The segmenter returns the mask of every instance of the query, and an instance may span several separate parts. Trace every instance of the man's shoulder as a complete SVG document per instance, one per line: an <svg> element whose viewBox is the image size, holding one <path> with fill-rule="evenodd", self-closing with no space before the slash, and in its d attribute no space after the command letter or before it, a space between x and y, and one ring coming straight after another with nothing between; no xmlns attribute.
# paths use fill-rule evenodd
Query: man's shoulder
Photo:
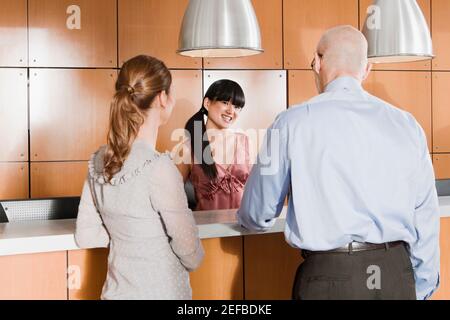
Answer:
<svg viewBox="0 0 450 320"><path fill-rule="evenodd" d="M286 110L280 113L276 118L274 122L274 125L279 127L284 126L288 124L293 121L294 121L298 122L303 116L307 111L308 106L305 102L304 104L302 104L291 106Z"/></svg>
<svg viewBox="0 0 450 320"><path fill-rule="evenodd" d="M307 120L309 115L312 113L317 116L326 115L330 115L330 109L337 104L345 103L346 100L338 99L334 99L332 93L325 92L310 99L304 102L290 106L288 109L279 114L275 122L280 126L286 126L293 122L297 124L303 120L301 119ZM362 93L357 99L348 100L354 103L369 104L374 108L378 108L397 123L401 123L405 126L416 129L419 125L415 117L409 112L404 109L409 106L402 106L403 108L398 107L371 94L363 90Z"/></svg>
<svg viewBox="0 0 450 320"><path fill-rule="evenodd" d="M308 112L311 105L316 104L321 100L318 99L319 95L315 97L310 99L304 102L291 105L290 105L288 109L279 114L279 118L286 120L292 119L293 116L298 116L307 115Z"/></svg>
<svg viewBox="0 0 450 320"><path fill-rule="evenodd" d="M322 93L322 94L315 96L304 102L291 105L288 109L279 114L277 118L278 121L287 122L292 122L290 121L298 122L302 117L307 117L309 113L311 108L316 108L321 105L326 105L328 101L329 95L328 93Z"/></svg>
<svg viewBox="0 0 450 320"><path fill-rule="evenodd" d="M394 117L398 120L402 120L407 122L415 126L417 123L417 121L413 115L409 112L404 109L408 106L404 106L400 107L392 104L380 98L370 94L366 92L367 98L369 102L379 107L384 109L384 111L388 113L393 117Z"/></svg>
<svg viewBox="0 0 450 320"><path fill-rule="evenodd" d="M332 104L333 100L333 96L332 93L328 92L324 92L309 99L303 102L292 105L287 111L300 114L303 112L303 113L307 113L309 108L310 107L314 106L314 107L322 105L327 105Z"/></svg>

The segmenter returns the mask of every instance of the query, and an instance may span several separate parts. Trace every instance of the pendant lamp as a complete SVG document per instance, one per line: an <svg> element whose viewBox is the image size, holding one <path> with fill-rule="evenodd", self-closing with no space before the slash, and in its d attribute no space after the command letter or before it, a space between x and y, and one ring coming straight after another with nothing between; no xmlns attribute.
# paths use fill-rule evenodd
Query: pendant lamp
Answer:
<svg viewBox="0 0 450 320"><path fill-rule="evenodd" d="M185 56L196 57L217 57L217 58L250 56L262 53L260 29L251 0L190 0L184 16L179 38L179 46L178 53Z"/></svg>
<svg viewBox="0 0 450 320"><path fill-rule="evenodd" d="M368 52L369 60L374 63L392 63L416 61L434 59L431 35L426 20L416 0L375 0L372 6L368 7L368 15L364 24L363 33L367 39L369 47Z"/></svg>

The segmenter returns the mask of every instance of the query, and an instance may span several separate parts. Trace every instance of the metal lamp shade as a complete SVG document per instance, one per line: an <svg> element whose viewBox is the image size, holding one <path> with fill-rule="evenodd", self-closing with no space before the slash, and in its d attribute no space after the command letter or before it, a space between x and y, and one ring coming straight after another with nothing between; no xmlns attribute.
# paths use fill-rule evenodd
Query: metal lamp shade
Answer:
<svg viewBox="0 0 450 320"><path fill-rule="evenodd" d="M263 52L261 45L261 38L259 24L252 5L251 0L190 0L188 7L185 13L179 38L179 54L192 57L215 57L219 58L230 57L239 57L255 55Z"/></svg>
<svg viewBox="0 0 450 320"><path fill-rule="evenodd" d="M426 20L416 0L375 0L373 6L369 8L372 12L368 16L364 25L363 32L368 41L369 46L368 51L369 60L374 63L388 63L407 62L425 60L434 58L431 36Z"/></svg>

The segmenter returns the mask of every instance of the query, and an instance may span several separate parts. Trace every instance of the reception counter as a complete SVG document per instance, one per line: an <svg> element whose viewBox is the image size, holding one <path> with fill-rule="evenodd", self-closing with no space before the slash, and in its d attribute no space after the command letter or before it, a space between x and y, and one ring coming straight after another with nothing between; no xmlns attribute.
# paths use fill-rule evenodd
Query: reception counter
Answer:
<svg viewBox="0 0 450 320"><path fill-rule="evenodd" d="M68 250L79 250L80 248L76 245L74 237L76 223L76 219L67 219L63 220L52 220L44 221L40 220L25 222L13 222L0 224L0 256L40 253ZM261 234L249 231L237 225L236 210L218 210L216 211L206 211L194 212L194 216L199 230L199 235L201 239L221 238ZM287 208L284 208L283 212L277 220L273 228L263 234L283 233L284 229L285 217Z"/></svg>
<svg viewBox="0 0 450 320"><path fill-rule="evenodd" d="M237 223L235 210L193 212L206 253L204 261L199 269L191 274L191 281L194 299L289 299L293 279L297 267L302 260L299 251L288 246L284 240L285 208L272 229L264 233L251 232L240 227ZM74 241L75 219L64 220L0 223L0 299L98 299L106 273L108 249L79 249ZM434 298L450 299L450 254L450 197L440 197L441 215L441 247L442 281L441 288Z"/></svg>

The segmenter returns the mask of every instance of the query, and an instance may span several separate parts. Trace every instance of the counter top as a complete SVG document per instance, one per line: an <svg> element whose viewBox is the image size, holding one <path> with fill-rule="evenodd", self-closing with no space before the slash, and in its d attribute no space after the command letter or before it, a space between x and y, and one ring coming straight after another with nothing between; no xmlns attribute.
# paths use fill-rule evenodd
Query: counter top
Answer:
<svg viewBox="0 0 450 320"><path fill-rule="evenodd" d="M0 256L16 255L72 250L77 250L81 249L75 244L74 235L76 219L69 219L67 220L32 221L24 222L13 222L0 224ZM204 239L259 234L242 228L237 223L236 214L236 210L220 210L214 211L193 212L199 229L200 238ZM279 233L284 232L285 219L287 208L284 208L282 213L271 230L264 233ZM439 197L442 218L450 217L450 197Z"/></svg>
<svg viewBox="0 0 450 320"><path fill-rule="evenodd" d="M23 222L12 222L0 224L0 256L39 253L81 249L75 243L74 235L76 223L76 219L68 219L64 220L39 220ZM257 232L252 232L243 228L238 225L236 214L237 210L219 210L215 211L202 211L194 212L194 217L197 223L199 230L200 239L218 238L258 234ZM288 208L284 208L282 213L271 230L264 233L279 233L284 232L285 216Z"/></svg>

